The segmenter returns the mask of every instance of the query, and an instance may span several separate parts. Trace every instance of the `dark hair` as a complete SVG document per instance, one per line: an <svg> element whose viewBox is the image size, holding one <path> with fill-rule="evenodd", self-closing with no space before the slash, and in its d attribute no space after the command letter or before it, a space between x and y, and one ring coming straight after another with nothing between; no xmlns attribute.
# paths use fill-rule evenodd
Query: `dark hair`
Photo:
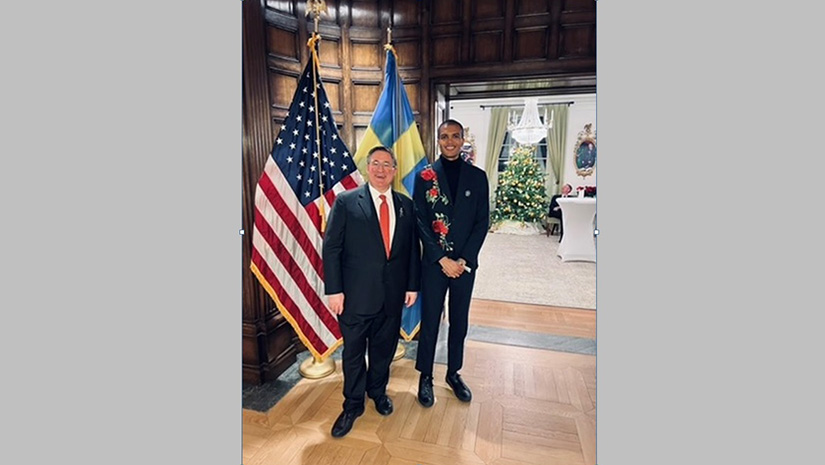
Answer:
<svg viewBox="0 0 825 465"><path fill-rule="evenodd" d="M388 153L391 157L393 161L393 166L397 168L397 160L395 155L392 150L384 146L376 146L369 150L367 157L367 163L369 163L374 153L378 151L384 151Z"/></svg>
<svg viewBox="0 0 825 465"><path fill-rule="evenodd" d="M461 135L463 139L464 135L464 128L462 124L456 120L452 119L447 119L449 120L446 120L440 124L437 130L437 134L441 135L440 134L440 132L442 128L448 125L455 125L459 127L460 129Z"/></svg>

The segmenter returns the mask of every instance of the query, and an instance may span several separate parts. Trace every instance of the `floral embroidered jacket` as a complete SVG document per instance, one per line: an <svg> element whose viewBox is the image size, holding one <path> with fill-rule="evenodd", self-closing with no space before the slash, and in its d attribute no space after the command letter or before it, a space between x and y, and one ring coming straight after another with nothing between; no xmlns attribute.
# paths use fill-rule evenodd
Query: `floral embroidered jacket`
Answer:
<svg viewBox="0 0 825 465"><path fill-rule="evenodd" d="M452 198L440 157L416 176L413 196L419 233L423 248L423 264L435 264L444 256L455 259L463 258L471 269L475 270L478 266L478 255L489 228L489 187L485 173L480 169L462 161L458 182L456 198Z"/></svg>

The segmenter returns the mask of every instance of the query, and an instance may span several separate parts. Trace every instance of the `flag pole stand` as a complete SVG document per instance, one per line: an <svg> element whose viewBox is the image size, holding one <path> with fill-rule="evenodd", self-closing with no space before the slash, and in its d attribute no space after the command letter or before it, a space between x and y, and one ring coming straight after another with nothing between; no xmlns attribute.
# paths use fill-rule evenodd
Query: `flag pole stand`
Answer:
<svg viewBox="0 0 825 465"><path fill-rule="evenodd" d="M405 346L399 341L396 348L395 355L394 353L393 361L396 361L404 357L406 350Z"/></svg>
<svg viewBox="0 0 825 465"><path fill-rule="evenodd" d="M331 357L329 357L325 360L322 361L314 357L310 357L300 365L299 372L303 377L310 379L320 379L334 373L335 369L335 363Z"/></svg>

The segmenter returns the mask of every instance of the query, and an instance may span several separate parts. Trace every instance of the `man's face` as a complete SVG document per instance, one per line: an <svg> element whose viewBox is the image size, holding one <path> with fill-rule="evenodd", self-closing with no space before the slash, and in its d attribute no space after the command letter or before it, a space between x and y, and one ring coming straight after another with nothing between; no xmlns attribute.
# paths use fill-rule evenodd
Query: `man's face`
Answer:
<svg viewBox="0 0 825 465"><path fill-rule="evenodd" d="M464 140L460 126L449 124L442 127L439 131L438 142L442 155L449 160L454 160L459 157Z"/></svg>
<svg viewBox="0 0 825 465"><path fill-rule="evenodd" d="M380 150L373 153L368 162L368 167L369 183L380 192L386 192L390 187L393 180L396 168L391 155L385 151Z"/></svg>
<svg viewBox="0 0 825 465"><path fill-rule="evenodd" d="M568 195L572 191L572 187L568 185L564 185L566 186L563 186L562 191L563 195Z"/></svg>

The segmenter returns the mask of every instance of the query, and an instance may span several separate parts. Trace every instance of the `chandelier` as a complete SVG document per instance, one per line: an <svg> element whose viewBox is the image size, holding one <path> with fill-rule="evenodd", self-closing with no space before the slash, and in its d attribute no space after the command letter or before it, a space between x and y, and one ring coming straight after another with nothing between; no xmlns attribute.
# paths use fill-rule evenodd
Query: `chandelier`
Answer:
<svg viewBox="0 0 825 465"><path fill-rule="evenodd" d="M539 117L538 106L538 98L525 98L525 107L521 117L521 120L517 122L515 112L511 113L508 128L513 139L523 145L531 145L536 144L542 139L547 137L547 131L553 127L553 123L554 111L548 120L547 110L545 107L544 118L545 124L542 123Z"/></svg>

